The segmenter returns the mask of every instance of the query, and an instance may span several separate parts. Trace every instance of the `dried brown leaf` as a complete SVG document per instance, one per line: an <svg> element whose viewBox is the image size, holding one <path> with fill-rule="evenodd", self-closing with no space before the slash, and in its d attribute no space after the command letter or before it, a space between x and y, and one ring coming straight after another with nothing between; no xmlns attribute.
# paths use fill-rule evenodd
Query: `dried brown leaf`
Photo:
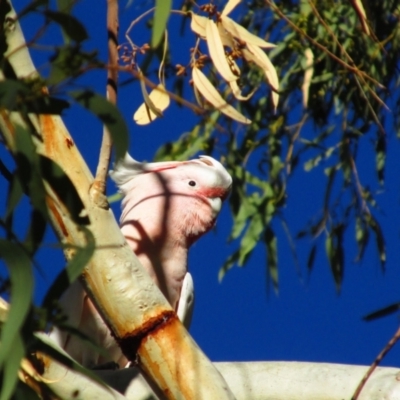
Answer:
<svg viewBox="0 0 400 400"><path fill-rule="evenodd" d="M244 124L248 124L252 122L251 121L226 102L221 96L217 90L208 79L202 72L201 70L195 67L192 72L193 81L194 85L209 103L221 112L233 119Z"/></svg>
<svg viewBox="0 0 400 400"><path fill-rule="evenodd" d="M307 48L304 52L304 56L306 61L305 65L305 69L304 78L302 86L303 102L303 106L306 108L308 105L309 94L309 90L314 70L313 65L314 55L311 49Z"/></svg>
<svg viewBox="0 0 400 400"><path fill-rule="evenodd" d="M228 82L239 79L232 71L227 61L221 38L219 34L218 28L216 24L213 20L209 19L206 25L206 38L209 51L211 59L215 67L221 76Z"/></svg>
<svg viewBox="0 0 400 400"><path fill-rule="evenodd" d="M134 121L139 125L144 125L148 124L158 117L163 117L163 111L169 106L170 100L169 96L165 90L164 85L160 83L157 87L150 92L147 96L144 96L145 100L144 101L135 113L133 117Z"/></svg>
<svg viewBox="0 0 400 400"><path fill-rule="evenodd" d="M244 42L257 46L264 48L272 48L276 47L276 45L268 42L253 34L230 18L225 15L221 17L221 22L223 26L231 35Z"/></svg>

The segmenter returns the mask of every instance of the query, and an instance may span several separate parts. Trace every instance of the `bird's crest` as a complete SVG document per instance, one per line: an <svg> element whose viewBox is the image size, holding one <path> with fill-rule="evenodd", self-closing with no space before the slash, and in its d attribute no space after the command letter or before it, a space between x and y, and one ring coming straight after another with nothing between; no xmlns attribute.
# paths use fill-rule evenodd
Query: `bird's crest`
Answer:
<svg viewBox="0 0 400 400"><path fill-rule="evenodd" d="M229 186L231 184L232 180L229 174L220 162L209 156L202 155L197 159L185 161L171 161L161 162L145 163L139 162L134 159L127 153L126 153L125 157L114 166L114 170L110 170L110 176L120 188L128 182L137 176L144 173L159 172L164 170L176 168L183 165L205 165L216 170L217 173L222 177L224 182Z"/></svg>

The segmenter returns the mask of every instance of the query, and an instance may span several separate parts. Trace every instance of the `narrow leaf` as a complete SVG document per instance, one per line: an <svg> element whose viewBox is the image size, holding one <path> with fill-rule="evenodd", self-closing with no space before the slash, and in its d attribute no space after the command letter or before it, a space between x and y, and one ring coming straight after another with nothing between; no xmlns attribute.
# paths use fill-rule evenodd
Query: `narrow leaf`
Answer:
<svg viewBox="0 0 400 400"><path fill-rule="evenodd" d="M232 71L227 61L225 53L221 39L219 33L217 26L213 20L209 19L206 25L206 38L210 56L212 60L215 67L222 77L228 82L233 81L239 79Z"/></svg>
<svg viewBox="0 0 400 400"><path fill-rule="evenodd" d="M248 119L239 112L233 107L226 102L204 74L198 68L194 67L192 72L193 82L198 90L211 105L224 114L233 119L244 124L250 124L251 120Z"/></svg>
<svg viewBox="0 0 400 400"><path fill-rule="evenodd" d="M206 35L206 27L208 20L208 18L203 16L198 15L190 11L188 14L191 16L191 24L190 26L192 31L198 35L202 38L205 39Z"/></svg>
<svg viewBox="0 0 400 400"><path fill-rule="evenodd" d="M26 239L25 238L24 244L31 254L34 254L42 242L47 224L47 222L43 215L37 210L33 209L31 215L31 219L29 228Z"/></svg>
<svg viewBox="0 0 400 400"><path fill-rule="evenodd" d="M78 90L69 93L79 104L97 116L106 126L112 138L115 149L117 159L122 159L128 150L129 133L124 119L115 105L109 102L106 98L95 93L89 90Z"/></svg>
<svg viewBox="0 0 400 400"><path fill-rule="evenodd" d="M1 345L0 350L0 368L4 363L11 351L13 351L13 342L20 331L30 308L33 294L33 274L30 260L26 253L17 245L9 241L0 239L0 256L5 262L8 268L11 285L11 303L10 308L6 322L2 328L1 332L0 341Z"/></svg>
<svg viewBox="0 0 400 400"><path fill-rule="evenodd" d="M233 94L234 94L235 98L241 101L246 101L250 99L254 94L258 88L259 87L254 88L247 96L243 96L239 87L237 81L230 81L229 84Z"/></svg>
<svg viewBox="0 0 400 400"><path fill-rule="evenodd" d="M350 0L350 1L356 12L358 16L361 23L362 27L363 30L366 35L370 36L371 33L368 24L368 22L365 10L363 5L362 0Z"/></svg>
<svg viewBox="0 0 400 400"><path fill-rule="evenodd" d="M152 48L156 48L159 44L161 40L163 34L166 28L168 19L169 17L172 4L172 0L156 0L156 4L155 9L153 26L152 35L152 41L151 39Z"/></svg>
<svg viewBox="0 0 400 400"><path fill-rule="evenodd" d="M90 260L95 250L95 242L94 237L90 230L84 229L87 243L85 247L76 248L74 257L70 260L66 266L59 274L52 285L49 288L43 301L43 307L49 308L55 299L59 299L68 287L79 277L83 270Z"/></svg>
<svg viewBox="0 0 400 400"><path fill-rule="evenodd" d="M316 253L316 249L317 249L316 245L314 244L311 249L308 257L307 266L308 271L311 272L313 268L315 260Z"/></svg>
<svg viewBox="0 0 400 400"><path fill-rule="evenodd" d="M31 134L28 130L18 124L16 127L15 143L16 149L15 157L17 165L17 173L24 191L27 192L34 208L39 211L45 216L47 216L46 199L45 200L46 194L42 179L39 162L39 156L36 151L36 148L33 142Z"/></svg>
<svg viewBox="0 0 400 400"><path fill-rule="evenodd" d="M10 399L16 387L18 380L18 370L19 370L21 361L25 353L24 344L19 332L17 332L13 338L10 347L10 351L5 362L3 369L1 390L0 393L0 400L6 400ZM0 345L4 346L3 341Z"/></svg>
<svg viewBox="0 0 400 400"><path fill-rule="evenodd" d="M67 36L72 40L77 42L81 42L87 39L88 35L85 28L83 24L74 17L69 14L62 12L57 12L48 10L44 12L47 17L55 22L60 25L62 29L66 36Z"/></svg>
<svg viewBox="0 0 400 400"><path fill-rule="evenodd" d="M57 196L60 201L64 204L68 211L72 220L78 224L85 225L89 224L89 219L86 215L84 205L74 185L70 179L56 162L44 156L40 155L40 164L43 178L49 185Z"/></svg>
<svg viewBox="0 0 400 400"><path fill-rule="evenodd" d="M275 291L278 291L278 261L277 240L276 236L271 228L267 228L265 232L264 237L267 253L267 264L268 276L271 278Z"/></svg>
<svg viewBox="0 0 400 400"><path fill-rule="evenodd" d="M250 44L256 46L264 48L275 48L277 45L270 43L251 33L246 29L225 15L221 15L221 22L223 26L231 35L244 42L248 45Z"/></svg>
<svg viewBox="0 0 400 400"><path fill-rule="evenodd" d="M7 208L5 216L6 218L10 217L13 212L15 208L23 197L23 190L20 181L17 176L16 174L12 175L11 182L9 186L9 190L7 198Z"/></svg>
<svg viewBox="0 0 400 400"><path fill-rule="evenodd" d="M308 47L304 52L305 63L304 68L305 69L302 87L303 100L303 104L304 108L307 108L308 104L309 94L309 90L314 71L313 64L314 56L312 50Z"/></svg>
<svg viewBox="0 0 400 400"><path fill-rule="evenodd" d="M275 68L269 58L263 50L258 47L251 44L247 44L248 50L243 49L243 54L246 59L253 62L263 69L268 82L272 89L272 102L275 109L276 110L279 101L279 97L278 93L276 93L279 89L279 79Z"/></svg>
<svg viewBox="0 0 400 400"><path fill-rule="evenodd" d="M170 102L170 98L165 89L164 85L160 83L159 85L148 94L143 81L140 81L143 82L144 90L142 86L142 92L144 99L144 103L142 103L133 116L134 121L139 125L144 125L148 124L154 120L158 117L163 117L163 111L169 106Z"/></svg>
<svg viewBox="0 0 400 400"><path fill-rule="evenodd" d="M382 270L384 270L386 261L386 246L383 234L380 226L377 220L371 216L369 223L370 226L375 235L377 248L378 248L379 256Z"/></svg>
<svg viewBox="0 0 400 400"><path fill-rule="evenodd" d="M379 182L382 186L384 183L384 172L386 160L386 144L387 138L383 135L379 135L375 148L376 154L376 169L379 181Z"/></svg>
<svg viewBox="0 0 400 400"><path fill-rule="evenodd" d="M369 321L383 317L387 316L399 311L400 309L400 303L395 303L371 313L363 317L363 320L368 321Z"/></svg>
<svg viewBox="0 0 400 400"><path fill-rule="evenodd" d="M229 14L241 1L242 0L229 0L225 6L221 14L223 16L225 16Z"/></svg>
<svg viewBox="0 0 400 400"><path fill-rule="evenodd" d="M231 48L235 48L235 41L232 35L224 29L221 23L217 24L217 25L220 37L223 45Z"/></svg>

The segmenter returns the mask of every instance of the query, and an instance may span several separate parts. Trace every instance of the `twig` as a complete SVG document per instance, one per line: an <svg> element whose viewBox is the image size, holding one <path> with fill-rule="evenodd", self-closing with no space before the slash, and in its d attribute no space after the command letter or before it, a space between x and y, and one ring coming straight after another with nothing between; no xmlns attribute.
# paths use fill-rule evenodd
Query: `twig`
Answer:
<svg viewBox="0 0 400 400"><path fill-rule="evenodd" d="M307 120L308 116L308 113L305 113L302 118L300 122L297 124L297 128L295 132L291 137L290 135L290 141L285 161L286 165L286 173L289 175L291 172L291 165L290 163L293 153L294 146L300 133L302 128Z"/></svg>
<svg viewBox="0 0 400 400"><path fill-rule="evenodd" d="M309 0L308 2L312 9L315 15L319 21L330 35L339 48L342 54L344 54L348 60L349 65L355 65L355 62L337 38L335 34L330 27L329 27L321 16L314 4L313 1ZM380 105L389 110L388 106L382 101L379 97L367 84L364 78L363 74L358 74L362 82L367 88L371 93L371 94ZM370 109L372 107L369 102L364 92L364 91L360 85L358 85L360 91L367 103ZM357 79L356 75L354 79Z"/></svg>
<svg viewBox="0 0 400 400"><path fill-rule="evenodd" d="M348 70L369 80L374 84L378 86L379 88L386 89L384 85L383 85L373 78L366 73L355 66L350 65L338 57L324 46L317 41L311 37L302 29L298 27L278 8L272 0L266 0L266 3L284 20L298 33L324 52L341 65Z"/></svg>
<svg viewBox="0 0 400 400"><path fill-rule="evenodd" d="M105 125L103 131L103 135L96 175L94 182L91 188L91 194L95 197L92 197L98 205L107 207L108 204L105 198L106 180L111 155L112 145L111 135ZM107 21L108 43L108 62L110 66L118 66L118 32L119 28L118 15L118 0L107 0ZM117 92L118 68L108 68L107 73L107 98L112 104L116 104L117 98Z"/></svg>
<svg viewBox="0 0 400 400"><path fill-rule="evenodd" d="M400 326L394 335L389 341L384 348L379 354L371 365L367 372L359 384L351 399L352 400L357 400L361 392L367 381L374 371L379 364L386 355L393 347L400 338Z"/></svg>
<svg viewBox="0 0 400 400"><path fill-rule="evenodd" d="M155 7L154 7L141 14L139 17L132 21L127 30L125 34L125 36L129 43L132 49L133 50L134 50L136 46L134 44L132 40L130 39L129 34L133 27L142 19L155 10Z"/></svg>

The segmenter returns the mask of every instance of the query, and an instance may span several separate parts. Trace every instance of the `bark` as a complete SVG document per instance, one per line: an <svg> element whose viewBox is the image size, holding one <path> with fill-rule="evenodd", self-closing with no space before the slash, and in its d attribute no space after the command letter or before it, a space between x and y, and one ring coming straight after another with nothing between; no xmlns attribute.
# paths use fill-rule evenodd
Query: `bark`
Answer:
<svg viewBox="0 0 400 400"><path fill-rule="evenodd" d="M111 209L98 206L89 194L93 179L92 175L74 143L61 118L53 115L31 115L31 121L40 137L36 142L37 151L58 163L74 184L83 202L90 221L90 229L96 240L96 250L90 262L83 271L82 278L85 288L118 342L127 358L137 362L142 371L154 382L165 396L172 399L184 398L224 399L233 397L222 377L198 347L178 319L167 302L125 242ZM68 212L55 194L49 188L46 200L53 226L61 241L79 246L85 246L85 236L76 224L70 218ZM6 34L8 46L7 57L18 77L35 76L36 72L25 43L20 24L16 21L7 23ZM18 113L2 110L0 114L0 127L8 148L13 154L16 125L25 125ZM15 12L11 11L7 17L15 18ZM70 258L71 253L65 255Z"/></svg>

